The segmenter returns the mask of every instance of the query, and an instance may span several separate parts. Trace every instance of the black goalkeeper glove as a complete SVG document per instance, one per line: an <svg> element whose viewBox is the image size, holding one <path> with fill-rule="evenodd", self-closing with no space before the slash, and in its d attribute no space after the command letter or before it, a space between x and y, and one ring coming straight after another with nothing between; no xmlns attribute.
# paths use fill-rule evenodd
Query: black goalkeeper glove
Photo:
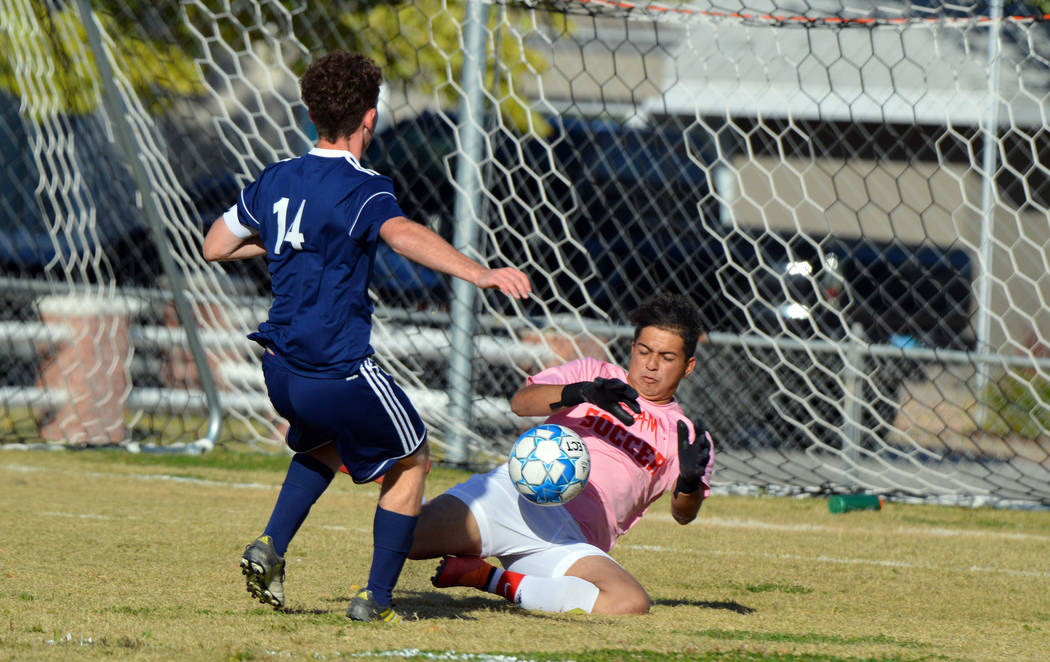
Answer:
<svg viewBox="0 0 1050 662"><path fill-rule="evenodd" d="M623 404L636 413L642 412L637 401L638 393L633 387L618 379L598 378L589 382L578 382L565 385L561 393L561 400L550 405L552 410L580 404L584 402L590 402L610 413L625 425L630 426L635 422L633 416L624 409Z"/></svg>
<svg viewBox="0 0 1050 662"><path fill-rule="evenodd" d="M685 421L680 420L677 424L678 444L679 476L676 483L675 496L680 493L691 494L700 489L701 481L711 457L711 445L708 440L704 427L694 422L695 438L691 444L689 440L689 427Z"/></svg>

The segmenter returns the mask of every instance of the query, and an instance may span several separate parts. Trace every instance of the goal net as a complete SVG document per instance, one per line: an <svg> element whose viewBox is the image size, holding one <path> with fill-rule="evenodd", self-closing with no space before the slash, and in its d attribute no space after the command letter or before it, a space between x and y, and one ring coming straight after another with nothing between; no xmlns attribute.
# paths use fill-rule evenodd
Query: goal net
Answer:
<svg viewBox="0 0 1050 662"><path fill-rule="evenodd" d="M626 314L651 293L669 291L691 296L704 314L709 336L678 396L685 410L713 431L719 489L811 493L869 490L903 498L1006 505L1050 504L1050 144L1045 113L1050 93L1050 22L1032 4L764 0L655 4L570 0L483 3L421 0L394 3L165 0L149 3L0 1L0 33L11 46L0 57L0 139L9 158L0 189L2 296L0 300L0 427L5 442L179 447L208 433L209 373L225 423L218 441L280 451L284 424L267 403L255 346L244 338L267 314L268 283L263 263L206 264L199 255L203 233L265 164L305 152L315 139L296 81L313 56L338 47L367 53L384 68L379 132L364 161L393 179L402 209L489 265L526 268L537 290L525 304L463 289L382 249L373 286L377 359L404 385L425 418L440 457L460 464L491 465L531 421L512 415L507 400L532 371L579 355L626 362L632 334ZM179 320L179 297L188 301L193 320ZM194 362L195 333L206 356Z"/></svg>

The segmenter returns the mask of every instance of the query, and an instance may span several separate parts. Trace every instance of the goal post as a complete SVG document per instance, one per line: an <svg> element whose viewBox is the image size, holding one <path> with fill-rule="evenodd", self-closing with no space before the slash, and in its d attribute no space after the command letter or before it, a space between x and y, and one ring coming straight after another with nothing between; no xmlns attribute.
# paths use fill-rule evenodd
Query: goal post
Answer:
<svg viewBox="0 0 1050 662"><path fill-rule="evenodd" d="M988 15L960 6L820 1L644 4L577 0L476 2L417 0L379 5L248 0L91 3L148 184L139 183L117 145L114 112L105 105L90 46L72 3L0 0L0 32L13 46L0 56L0 139L13 165L3 174L0 325L0 426L8 443L72 442L50 431L62 403L84 401L66 375L122 374L117 420L84 424L82 430L105 430L105 444L189 444L209 427L204 367L213 373L226 424L220 441L278 452L284 425L267 402L255 346L244 337L266 316L268 284L262 263L207 264L199 254L203 233L266 163L305 152L315 137L297 92L297 77L314 55L338 47L366 52L384 67L379 131L364 160L391 178L404 210L492 266L516 265L530 273L537 293L525 303L484 292L466 299L450 281L380 248L373 286L377 359L410 391L444 460L494 463L529 421L511 415L507 400L530 373L580 355L625 362L632 338L626 314L652 292L679 291L698 303L709 331L678 397L685 410L710 426L717 445L717 488L795 493L870 490L893 497L1007 505L1050 505L1050 139L1044 117L1050 94L1050 20L1036 9L992 3ZM123 313L92 324L51 315L50 299L131 302L80 307ZM180 277L166 279L145 216L148 198L164 221L164 246ZM177 327L178 283L180 279L205 359L194 363L192 335ZM71 347L111 348L74 369Z"/></svg>

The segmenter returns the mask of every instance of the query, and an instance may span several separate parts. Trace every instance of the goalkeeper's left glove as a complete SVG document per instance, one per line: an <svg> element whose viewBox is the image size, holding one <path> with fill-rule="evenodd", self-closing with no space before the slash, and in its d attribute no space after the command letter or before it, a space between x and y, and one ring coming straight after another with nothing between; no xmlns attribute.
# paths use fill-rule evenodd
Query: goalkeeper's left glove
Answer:
<svg viewBox="0 0 1050 662"><path fill-rule="evenodd" d="M684 420L679 420L677 424L678 444L679 476L677 480L674 495L676 496L680 493L691 494L700 489L701 483L711 457L712 445L703 426L693 423L695 437L693 441L689 442L689 427Z"/></svg>

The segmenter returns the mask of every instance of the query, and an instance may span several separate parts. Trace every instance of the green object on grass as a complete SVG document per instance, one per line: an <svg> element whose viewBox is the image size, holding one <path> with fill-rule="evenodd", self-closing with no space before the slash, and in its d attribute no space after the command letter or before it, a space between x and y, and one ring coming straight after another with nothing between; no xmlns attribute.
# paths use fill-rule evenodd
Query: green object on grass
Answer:
<svg viewBox="0 0 1050 662"><path fill-rule="evenodd" d="M882 505L882 498L877 495L871 494L851 494L849 495L840 495L831 497L828 502L828 508L831 513L835 514L857 510L880 510Z"/></svg>

